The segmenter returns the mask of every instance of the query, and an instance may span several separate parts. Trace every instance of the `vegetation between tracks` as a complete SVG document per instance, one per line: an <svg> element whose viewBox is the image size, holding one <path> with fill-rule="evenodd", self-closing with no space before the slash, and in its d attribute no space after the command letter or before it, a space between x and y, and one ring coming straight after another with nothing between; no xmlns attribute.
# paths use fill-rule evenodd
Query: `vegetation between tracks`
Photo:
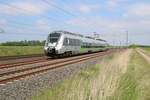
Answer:
<svg viewBox="0 0 150 100"><path fill-rule="evenodd" d="M41 46L0 46L0 56L16 56L23 55L38 54L42 54L43 52L43 47Z"/></svg>
<svg viewBox="0 0 150 100"><path fill-rule="evenodd" d="M150 98L149 94L150 92L150 78L149 80L150 74L150 69L149 65L143 57L141 56L136 52L132 50L126 50L128 51L118 53L105 58L99 63L95 66L91 67L88 69L80 71L77 75L70 77L70 78L60 82L54 86L48 89L41 92L32 98L32 100L149 100Z"/></svg>

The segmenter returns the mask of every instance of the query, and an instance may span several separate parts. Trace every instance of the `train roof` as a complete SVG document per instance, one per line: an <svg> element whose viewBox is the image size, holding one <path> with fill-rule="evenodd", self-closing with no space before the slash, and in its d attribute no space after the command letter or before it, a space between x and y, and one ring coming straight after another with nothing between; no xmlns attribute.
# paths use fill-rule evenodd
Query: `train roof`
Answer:
<svg viewBox="0 0 150 100"><path fill-rule="evenodd" d="M105 42L108 42L106 40L100 39L95 39L97 40Z"/></svg>
<svg viewBox="0 0 150 100"><path fill-rule="evenodd" d="M85 37L83 35L75 33L73 33L66 31L53 31L56 32L66 34L75 35L73 36Z"/></svg>
<svg viewBox="0 0 150 100"><path fill-rule="evenodd" d="M98 38L99 39L97 39L93 37L89 36L86 36L79 34L66 31L53 31L53 33L60 33L72 35L86 38L90 39L95 40L106 42L108 41Z"/></svg>

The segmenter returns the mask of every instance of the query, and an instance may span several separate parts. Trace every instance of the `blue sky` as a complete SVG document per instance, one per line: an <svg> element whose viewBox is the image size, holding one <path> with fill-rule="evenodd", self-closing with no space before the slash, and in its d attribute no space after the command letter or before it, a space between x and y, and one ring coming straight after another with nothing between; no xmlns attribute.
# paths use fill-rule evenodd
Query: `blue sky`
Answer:
<svg viewBox="0 0 150 100"><path fill-rule="evenodd" d="M150 45L150 0L81 0L25 0L0 0L0 42L10 41L25 40L44 40L49 32L56 30L64 30L68 31L75 32L86 35L93 35L93 32L100 34L100 37L107 40L111 44L120 44L125 45L126 31L130 32L129 33L129 43L143 44Z"/></svg>

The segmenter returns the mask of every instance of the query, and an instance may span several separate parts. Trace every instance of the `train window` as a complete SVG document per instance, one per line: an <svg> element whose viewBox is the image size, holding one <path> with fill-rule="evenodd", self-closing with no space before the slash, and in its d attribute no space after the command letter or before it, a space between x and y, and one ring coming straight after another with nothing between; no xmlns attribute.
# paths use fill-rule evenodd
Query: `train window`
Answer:
<svg viewBox="0 0 150 100"><path fill-rule="evenodd" d="M69 39L68 38L64 38L64 40L63 45L67 46L69 43Z"/></svg>
<svg viewBox="0 0 150 100"><path fill-rule="evenodd" d="M73 45L73 39L69 39L70 42L69 45Z"/></svg>
<svg viewBox="0 0 150 100"><path fill-rule="evenodd" d="M76 42L76 46L80 46L81 45L81 41L77 39Z"/></svg>
<svg viewBox="0 0 150 100"><path fill-rule="evenodd" d="M76 39L72 39L72 45L75 46L76 46Z"/></svg>
<svg viewBox="0 0 150 100"><path fill-rule="evenodd" d="M71 39L71 45L76 46L80 46L80 40L76 39Z"/></svg>
<svg viewBox="0 0 150 100"><path fill-rule="evenodd" d="M78 46L78 40L76 38L74 41L74 45L77 46Z"/></svg>
<svg viewBox="0 0 150 100"><path fill-rule="evenodd" d="M52 37L60 37L60 33L50 33L49 36Z"/></svg>
<svg viewBox="0 0 150 100"><path fill-rule="evenodd" d="M50 43L54 43L58 41L58 38L50 38Z"/></svg>
<svg viewBox="0 0 150 100"><path fill-rule="evenodd" d="M63 45L68 46L66 45L75 46L80 46L81 42L81 41L77 39L65 38L63 42Z"/></svg>
<svg viewBox="0 0 150 100"><path fill-rule="evenodd" d="M50 43L54 43L57 42L60 36L60 34L58 33L52 33L50 34L49 35L48 40Z"/></svg>

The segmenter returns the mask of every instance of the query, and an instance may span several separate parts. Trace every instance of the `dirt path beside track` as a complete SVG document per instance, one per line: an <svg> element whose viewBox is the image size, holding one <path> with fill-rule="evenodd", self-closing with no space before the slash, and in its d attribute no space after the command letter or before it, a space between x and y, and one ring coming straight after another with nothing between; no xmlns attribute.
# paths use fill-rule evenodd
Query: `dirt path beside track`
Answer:
<svg viewBox="0 0 150 100"><path fill-rule="evenodd" d="M150 89L150 75L150 71L149 62L146 61L150 61L149 58L148 54L139 49L126 49L122 51L119 51L100 60L100 62L98 63L90 69L84 70L82 70L79 74L74 76L60 84L59 84L55 87L52 88L47 91L42 92L40 95L34 97L38 99L32 99L35 100L43 100L43 98L55 98L49 100L150 100L150 95L149 97ZM51 93L52 95L48 94Z"/></svg>
<svg viewBox="0 0 150 100"><path fill-rule="evenodd" d="M98 79L97 79L93 82L92 80L91 84L92 82L91 89L92 89L91 92L91 97L95 100L97 99L97 97L101 100L105 100L109 97L113 95L113 94L117 88L119 83L119 80L121 76L122 75L126 72L128 65L128 63L130 59L130 55L132 51L132 50L128 49L130 50L127 50L123 52L121 52L114 56L113 59L108 62L109 61L104 62L101 64L102 68L100 70L100 74L98 75Z"/></svg>
<svg viewBox="0 0 150 100"><path fill-rule="evenodd" d="M150 57L144 50L140 49L136 49L139 54L150 64Z"/></svg>

